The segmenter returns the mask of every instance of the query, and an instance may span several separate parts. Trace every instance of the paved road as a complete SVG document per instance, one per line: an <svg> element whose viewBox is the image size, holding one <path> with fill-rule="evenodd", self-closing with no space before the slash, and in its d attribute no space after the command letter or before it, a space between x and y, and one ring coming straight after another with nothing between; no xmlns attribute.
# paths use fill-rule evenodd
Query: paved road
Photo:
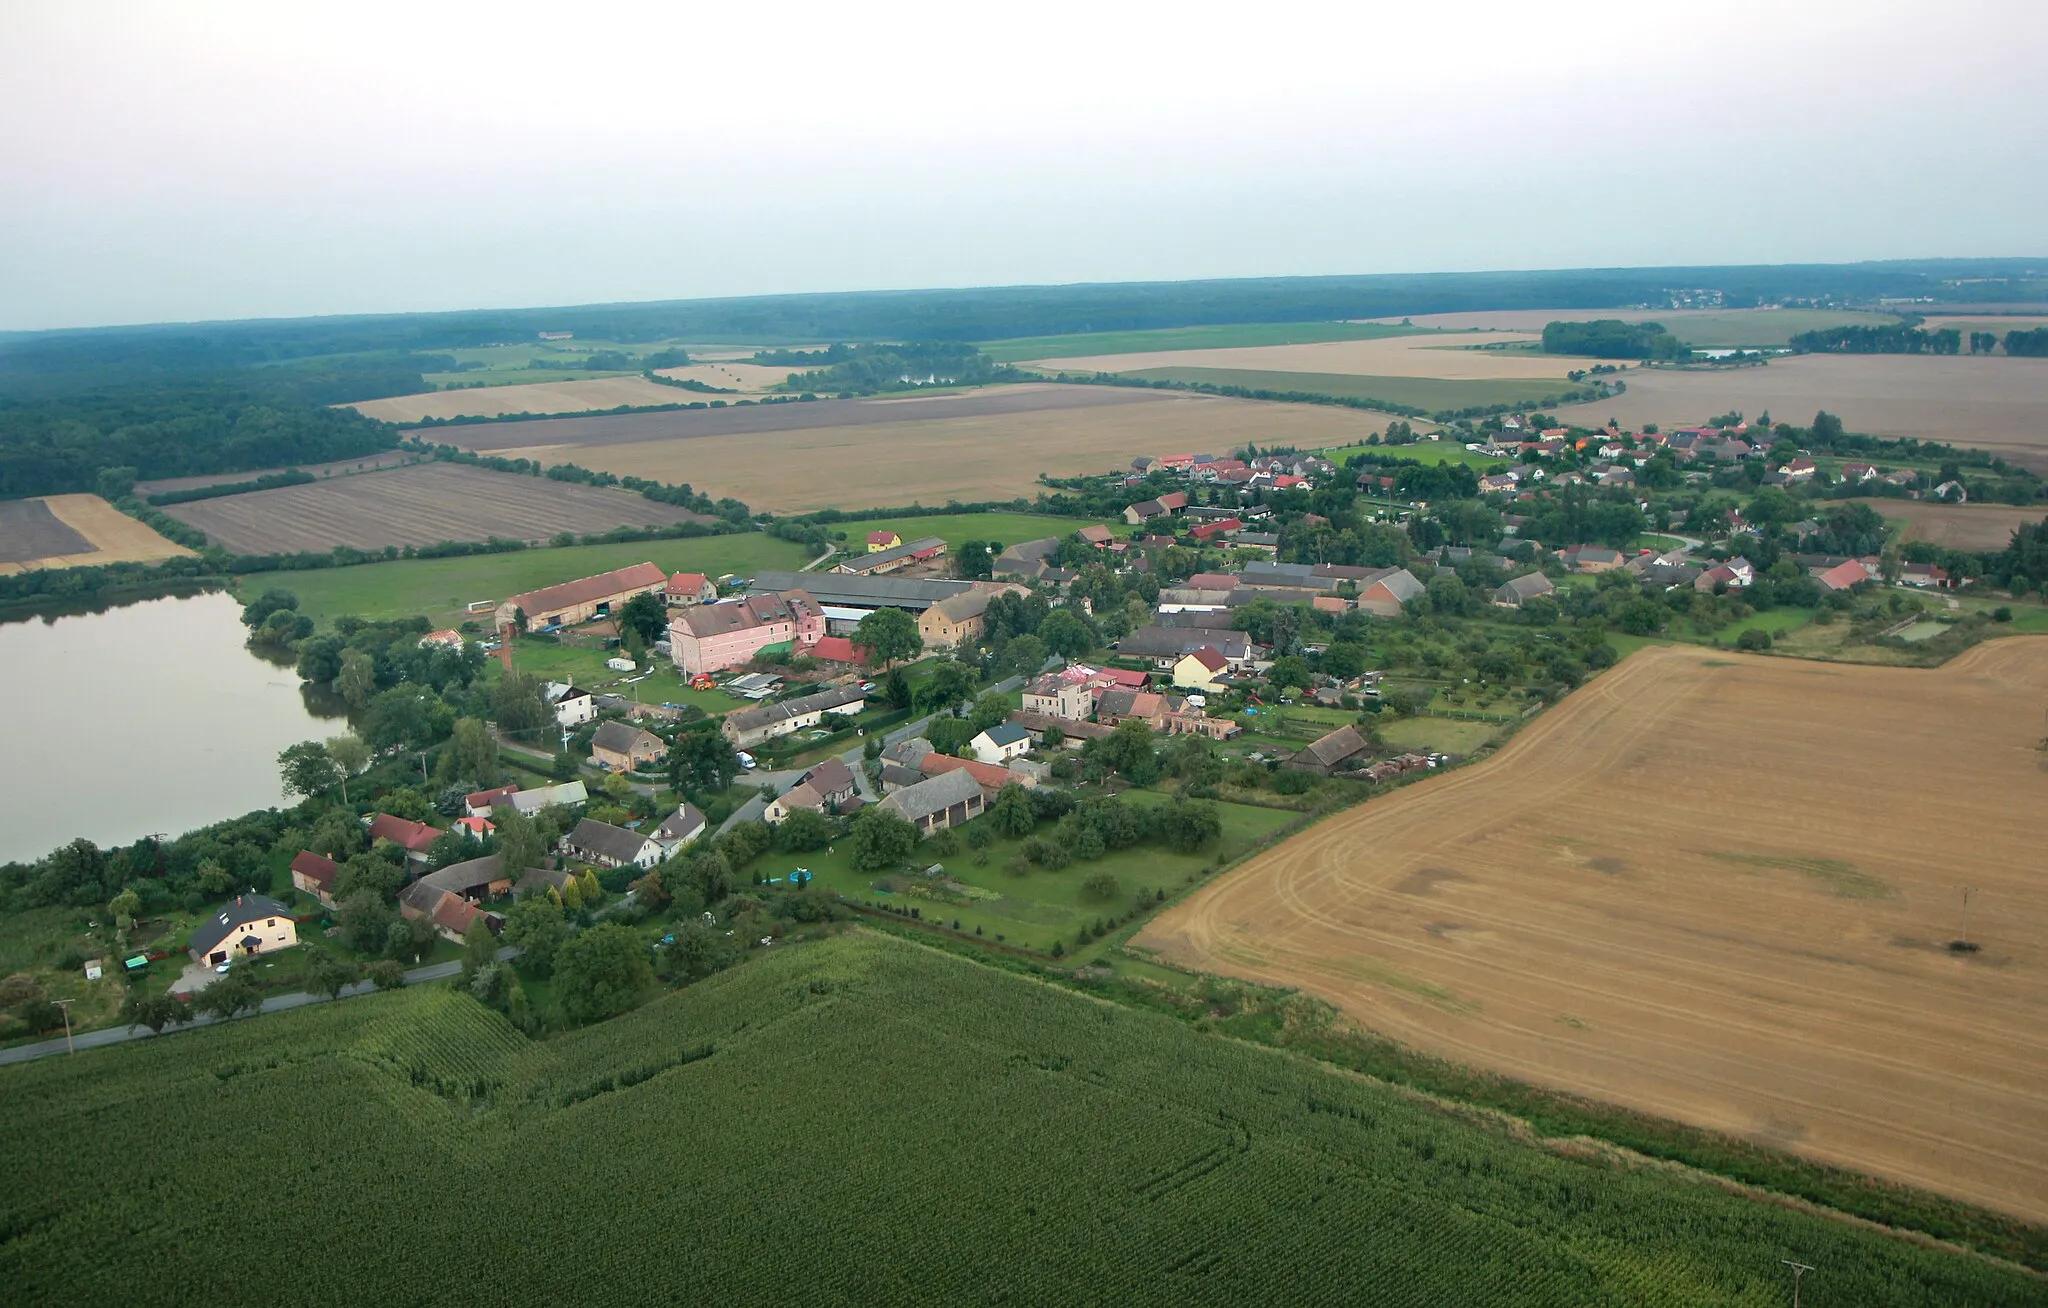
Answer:
<svg viewBox="0 0 2048 1308"><path fill-rule="evenodd" d="M113 1027L78 1034L71 1039L77 1050L86 1050L159 1035L145 1027L127 1028ZM66 1052L67 1041L61 1037L0 1050L0 1065L22 1063ZM413 969L404 974L406 985L412 985L444 979L457 975L461 969L460 962L446 962ZM264 1000L260 1012L270 1013L328 1001L326 996L300 992L270 997ZM343 990L338 997L347 998L372 992L375 987L369 982L359 982ZM219 1020L209 1015L198 1015L190 1025L194 1027L210 1025ZM507 945L498 951L497 957L502 960L515 956L518 950ZM174 1026L166 1029L165 1035L181 1029Z"/></svg>

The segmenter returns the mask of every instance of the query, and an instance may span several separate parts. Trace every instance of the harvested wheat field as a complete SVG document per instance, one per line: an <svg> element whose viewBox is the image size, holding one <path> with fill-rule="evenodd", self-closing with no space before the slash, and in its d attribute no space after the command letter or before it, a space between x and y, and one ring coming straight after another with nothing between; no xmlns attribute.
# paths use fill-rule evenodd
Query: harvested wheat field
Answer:
<svg viewBox="0 0 2048 1308"><path fill-rule="evenodd" d="M1564 379L1568 371L1586 367L1586 360L1573 357L1485 350L1470 347L1524 344L1540 341L1540 335L1523 331L1398 336L1304 344L1151 351L1041 360L1023 365L1049 372L1134 372L1165 368L1191 368L1458 380L1525 379Z"/></svg>
<svg viewBox="0 0 2048 1308"><path fill-rule="evenodd" d="M1768 411L1774 420L1805 424L1822 408L1839 416L1850 431L1892 437L1908 436L1994 451L2021 465L2048 473L2048 359L1956 356L1810 355L1776 359L1767 366L1722 370L1630 369L1625 395L1559 410L1561 419L1596 426L1611 416L1631 426L1649 422L1682 427L1734 409L1753 419Z"/></svg>
<svg viewBox="0 0 2048 1308"><path fill-rule="evenodd" d="M454 428L445 438L507 457L526 457L673 482L775 511L933 504L1033 495L1038 474L1071 475L1125 467L1135 455L1186 449L1220 452L1245 443L1320 448L1356 443L1385 426L1388 416L1333 407L1264 403L1167 392L1077 385L1035 384L916 397L781 404Z"/></svg>
<svg viewBox="0 0 2048 1308"><path fill-rule="evenodd" d="M2048 1215L2048 882L2040 860L2039 816L2048 809L2048 639L2011 638L1978 646L1939 670L1855 668L1669 646L1648 647L1579 691L1490 760L1339 814L1237 869L1150 924L1135 942L1179 966L1302 988L1339 1005L1362 1026L1451 1059L1760 1141L2040 1221ZM1969 933L1982 952L1955 954L1962 885L1974 886Z"/></svg>
<svg viewBox="0 0 2048 1308"><path fill-rule="evenodd" d="M150 562L193 553L138 521L123 514L97 495L69 494L32 499L0 502L0 574L125 562Z"/></svg>
<svg viewBox="0 0 2048 1308"><path fill-rule="evenodd" d="M1609 319L1631 322L1655 321L1664 325L1680 338L1700 348L1786 346L1793 334L1843 325L1878 325L1898 322L1896 315L1864 311L1820 309L1740 309L1644 310L1600 309L1515 309L1455 312L1417 316L1411 320L1414 327L1453 331L1525 331L1538 333L1551 321L1586 321ZM1399 319L1380 319L1371 321L1394 322Z"/></svg>
<svg viewBox="0 0 2048 1308"><path fill-rule="evenodd" d="M536 541L564 532L595 534L620 526L639 527L710 521L706 516L622 490L592 487L439 462L432 462L169 506L163 511L205 532L210 541L238 553L262 554L328 550L340 545L365 550L498 538Z"/></svg>
<svg viewBox="0 0 2048 1308"><path fill-rule="evenodd" d="M588 413L626 406L669 405L711 398L679 388L663 386L636 375L607 378L444 390L356 402L350 406L372 418L401 424L466 416L494 416L524 413L539 414Z"/></svg>
<svg viewBox="0 0 2048 1308"><path fill-rule="evenodd" d="M699 382L712 387L747 395L760 395L784 383L796 369L768 367L743 362L701 361L687 366L659 370L658 375L678 380Z"/></svg>
<svg viewBox="0 0 2048 1308"><path fill-rule="evenodd" d="M1996 552L2004 549L2019 526L2038 524L2048 515L2048 507L2023 508L2005 505L1957 505L1931 501L1897 500L1872 500L1870 505L1887 519L1906 523L1905 539L1929 541L1946 548L1977 552Z"/></svg>

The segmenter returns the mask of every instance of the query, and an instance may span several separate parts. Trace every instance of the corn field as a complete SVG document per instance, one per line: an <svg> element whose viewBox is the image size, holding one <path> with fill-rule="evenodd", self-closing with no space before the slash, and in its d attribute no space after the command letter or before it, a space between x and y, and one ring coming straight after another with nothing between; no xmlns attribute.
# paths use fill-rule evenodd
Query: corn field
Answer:
<svg viewBox="0 0 2048 1308"><path fill-rule="evenodd" d="M1810 1264L1805 1305L2048 1303L2048 1285L2023 1272L1750 1199L1664 1171L1546 1152L1358 1077L888 939L857 935L777 951L616 1020L538 1045L454 990L407 991L284 1013L0 1071L0 1282L11 1305L182 1299L258 1303L1416 1304L1782 1305L1791 1299L1782 1257Z"/></svg>

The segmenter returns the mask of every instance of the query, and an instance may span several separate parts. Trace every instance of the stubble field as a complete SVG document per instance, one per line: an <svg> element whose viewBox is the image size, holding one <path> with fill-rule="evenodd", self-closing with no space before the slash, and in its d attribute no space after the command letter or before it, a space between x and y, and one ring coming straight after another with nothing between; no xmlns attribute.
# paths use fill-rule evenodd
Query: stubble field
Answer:
<svg viewBox="0 0 2048 1308"><path fill-rule="evenodd" d="M619 526L639 527L710 521L702 515L627 492L435 462L169 506L165 512L207 533L209 540L238 553L261 554L327 550L339 545L365 550L498 538L535 541L564 532L593 535Z"/></svg>
<svg viewBox="0 0 2048 1308"><path fill-rule="evenodd" d="M1978 552L2003 550L2018 527L2040 523L2048 514L2048 508L1999 505L1956 505L1930 501L1888 500L1871 501L1872 506L1887 519L1907 523L1906 540L1925 540L1947 548Z"/></svg>
<svg viewBox="0 0 2048 1308"><path fill-rule="evenodd" d="M1073 475L1126 467L1133 456L1180 450L1218 453L1247 442L1309 449L1354 444L1385 427L1386 416L1330 407L1260 403L1205 396L1075 385L1031 384L938 395L757 406L502 424L452 429L442 438L507 457L528 457L691 485L714 495L733 495L759 510L794 511L987 500L1036 494L1038 474Z"/></svg>
<svg viewBox="0 0 2048 1308"><path fill-rule="evenodd" d="M2048 789L2041 746L2048 698L2048 640L2013 638L1978 647L1938 670L1829 666L1671 646L1642 650L1534 724L1496 758L1335 817L1250 862L1153 922L1135 942L1179 966L1302 988L1338 1004L1363 1026L1451 1059L1759 1141L2042 1221L2048 1208L2048 888L2039 871L2037 823ZM1975 886L1970 931L1982 952L1954 954L1963 885Z"/></svg>
<svg viewBox="0 0 2048 1308"><path fill-rule="evenodd" d="M1653 321L1662 323L1680 338L1699 348L1770 347L1787 345L1792 335L1836 326L1888 324L1899 320L1891 314L1849 310L1805 309L1698 309L1692 310L1538 309L1474 311L1426 315L1412 319L1414 327L1451 331L1478 330L1540 331L1550 321L1583 321L1613 319L1632 322Z"/></svg>
<svg viewBox="0 0 2048 1308"><path fill-rule="evenodd" d="M1128 373L1170 368L1461 380L1563 379L1568 371L1587 366L1585 359L1470 347L1527 345L1541 341L1539 333L1498 331L1478 333L1412 335L1262 346L1159 350L1074 357L1048 357L1026 365L1050 371Z"/></svg>
<svg viewBox="0 0 2048 1308"><path fill-rule="evenodd" d="M1611 416L1632 427L1648 421L1682 427L1734 409L1753 419L1768 411L1774 420L1805 424L1822 408L1839 417L1850 431L1890 437L1913 437L1994 451L2023 466L2048 473L2048 359L1955 356L1811 355L1777 359L1767 366L1716 370L1631 369L1625 374L1628 390L1620 396L1559 410L1559 417L1574 424L1601 425Z"/></svg>
<svg viewBox="0 0 2048 1308"><path fill-rule="evenodd" d="M194 552L163 537L148 526L119 512L98 495L68 494L31 499L0 502L0 574L125 562L153 562Z"/></svg>
<svg viewBox="0 0 2048 1308"><path fill-rule="evenodd" d="M494 416L519 413L546 414L590 412L625 406L648 406L683 403L711 397L648 381L637 375L464 388L362 401L349 405L369 417L398 424L418 423L430 418L443 419L465 416Z"/></svg>

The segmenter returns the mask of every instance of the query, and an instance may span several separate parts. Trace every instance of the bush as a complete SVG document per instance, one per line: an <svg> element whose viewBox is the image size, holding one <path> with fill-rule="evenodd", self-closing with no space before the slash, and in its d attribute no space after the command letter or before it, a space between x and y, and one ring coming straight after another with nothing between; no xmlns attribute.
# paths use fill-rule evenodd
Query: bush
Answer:
<svg viewBox="0 0 2048 1308"><path fill-rule="evenodd" d="M1106 901L1118 898L1121 893L1120 883L1114 875L1106 871L1100 871L1091 875L1082 883L1081 890L1084 897L1096 901Z"/></svg>
<svg viewBox="0 0 2048 1308"><path fill-rule="evenodd" d="M1768 631L1753 628L1744 630L1738 637L1736 643L1737 648L1752 652L1768 650L1772 647L1772 637Z"/></svg>
<svg viewBox="0 0 2048 1308"><path fill-rule="evenodd" d="M1276 793L1287 796L1298 796L1304 794L1313 786L1315 779L1312 774L1306 772L1283 769L1272 774L1270 778L1271 787Z"/></svg>

